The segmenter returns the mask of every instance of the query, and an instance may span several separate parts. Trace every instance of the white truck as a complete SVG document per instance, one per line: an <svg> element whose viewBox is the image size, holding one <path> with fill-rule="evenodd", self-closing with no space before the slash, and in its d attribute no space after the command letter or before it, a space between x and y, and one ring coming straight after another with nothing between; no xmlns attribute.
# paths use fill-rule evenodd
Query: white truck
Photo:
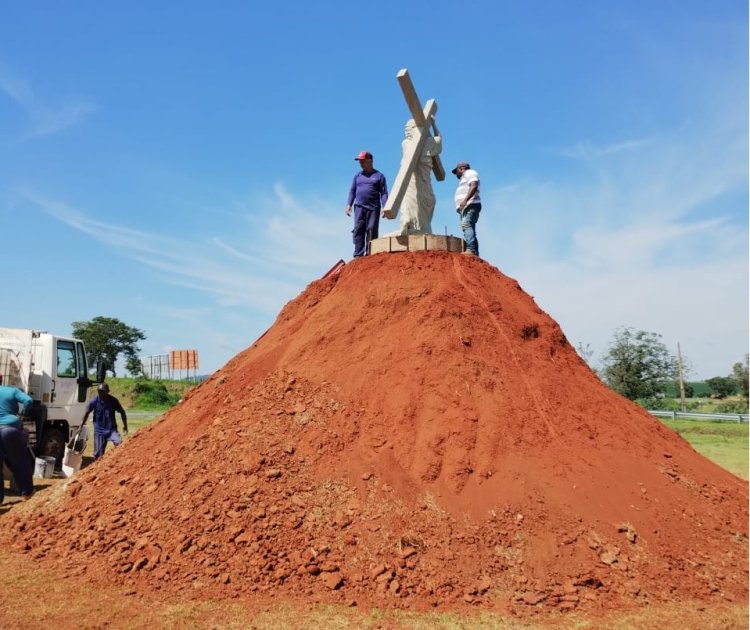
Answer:
<svg viewBox="0 0 750 630"><path fill-rule="evenodd" d="M83 342L77 339L55 335L47 332L28 329L0 328L0 373L3 385L15 386L28 394L34 401L28 416L24 421L24 429L28 432L29 445L38 456L55 456L59 469L66 446L80 426L89 397L89 388L95 383L89 377L87 359Z"/></svg>

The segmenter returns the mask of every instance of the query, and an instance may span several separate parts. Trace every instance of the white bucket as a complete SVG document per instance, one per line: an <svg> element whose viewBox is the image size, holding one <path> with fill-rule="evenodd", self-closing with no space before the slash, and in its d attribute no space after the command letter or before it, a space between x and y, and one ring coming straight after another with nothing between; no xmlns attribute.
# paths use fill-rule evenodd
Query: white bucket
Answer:
<svg viewBox="0 0 750 630"><path fill-rule="evenodd" d="M40 457L36 457L35 460L34 477L39 478L44 478L46 470L47 464L44 458Z"/></svg>
<svg viewBox="0 0 750 630"><path fill-rule="evenodd" d="M83 452L87 444L88 432L88 427L84 425L79 430L70 442L66 446L62 462L62 471L65 477L69 478L79 470L82 464Z"/></svg>
<svg viewBox="0 0 750 630"><path fill-rule="evenodd" d="M44 478L52 478L54 474L55 466L56 462L56 458L51 456L43 456L46 466L45 464Z"/></svg>

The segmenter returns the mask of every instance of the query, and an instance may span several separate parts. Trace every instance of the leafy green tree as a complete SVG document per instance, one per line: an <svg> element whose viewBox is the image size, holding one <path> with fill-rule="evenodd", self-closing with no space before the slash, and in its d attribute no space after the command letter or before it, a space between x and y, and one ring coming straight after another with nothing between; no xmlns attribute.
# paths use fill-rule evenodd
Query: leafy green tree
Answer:
<svg viewBox="0 0 750 630"><path fill-rule="evenodd" d="M750 355L746 354L744 359L744 363L740 362L735 363L733 367L733 374L738 386L738 393L742 396L747 399L749 395L748 367Z"/></svg>
<svg viewBox="0 0 750 630"><path fill-rule="evenodd" d="M735 394L737 390L737 381L731 376L723 377L717 376L706 380L711 394L720 399L724 399L728 396Z"/></svg>
<svg viewBox="0 0 750 630"><path fill-rule="evenodd" d="M137 343L146 338L144 332L136 328L129 326L115 318L99 316L89 321L77 321L72 323L73 336L84 341L90 362L97 367L97 373L101 370L109 371L116 377L115 364L118 357L121 353L129 360L136 358L140 349Z"/></svg>
<svg viewBox="0 0 750 630"><path fill-rule="evenodd" d="M134 377L138 377L143 375L143 366L141 361L138 356L133 355L127 357L125 364L125 369L130 375Z"/></svg>
<svg viewBox="0 0 750 630"><path fill-rule="evenodd" d="M630 400L645 400L663 396L670 381L675 379L677 370L676 361L662 341L660 334L643 331L636 331L626 326L616 330L608 350L602 361L602 377L607 385Z"/></svg>

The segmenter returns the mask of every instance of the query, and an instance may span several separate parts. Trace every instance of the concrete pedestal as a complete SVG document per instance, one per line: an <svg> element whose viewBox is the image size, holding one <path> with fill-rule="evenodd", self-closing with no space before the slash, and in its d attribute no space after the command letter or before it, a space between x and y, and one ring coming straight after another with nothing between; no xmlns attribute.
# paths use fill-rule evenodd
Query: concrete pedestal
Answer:
<svg viewBox="0 0 750 630"><path fill-rule="evenodd" d="M409 235L388 236L372 240L369 245L369 254L386 253L392 253L408 251L446 251L459 253L463 251L463 239L453 236L448 236L429 234L411 234Z"/></svg>

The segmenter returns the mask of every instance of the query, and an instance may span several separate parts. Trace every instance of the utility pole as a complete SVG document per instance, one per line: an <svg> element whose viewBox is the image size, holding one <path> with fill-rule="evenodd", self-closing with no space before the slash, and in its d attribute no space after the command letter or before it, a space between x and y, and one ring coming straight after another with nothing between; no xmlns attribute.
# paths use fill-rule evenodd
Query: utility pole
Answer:
<svg viewBox="0 0 750 630"><path fill-rule="evenodd" d="M686 412L686 402L684 381L683 374L683 361L682 359L680 343L678 341L678 368L679 382L680 402L680 406L681 412Z"/></svg>

